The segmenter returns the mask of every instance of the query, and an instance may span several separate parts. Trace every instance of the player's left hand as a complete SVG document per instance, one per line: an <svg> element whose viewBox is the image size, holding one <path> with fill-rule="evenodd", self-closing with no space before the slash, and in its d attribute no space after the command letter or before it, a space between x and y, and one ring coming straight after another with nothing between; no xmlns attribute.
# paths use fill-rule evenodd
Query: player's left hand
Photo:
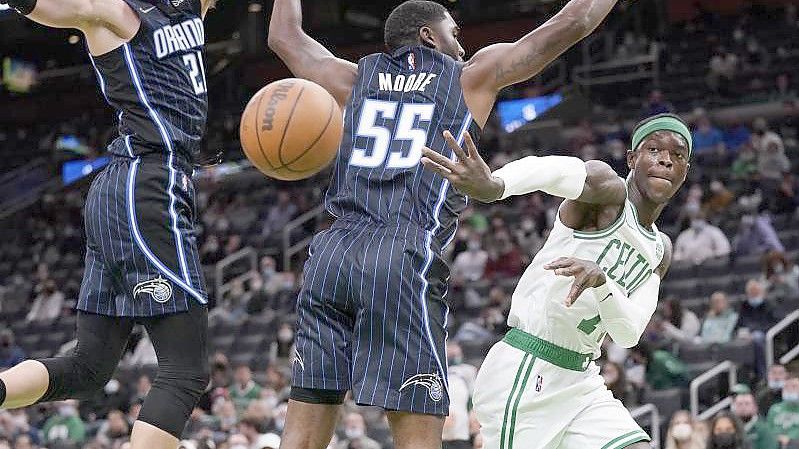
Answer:
<svg viewBox="0 0 799 449"><path fill-rule="evenodd" d="M563 276L571 276L575 278L572 286L565 300L565 306L570 307L583 292L588 288L594 288L605 284L606 280L603 270L595 263L591 261L570 257L561 257L545 265L543 269L552 270L556 275Z"/></svg>
<svg viewBox="0 0 799 449"><path fill-rule="evenodd" d="M443 131L444 138L457 157L456 162L427 147L422 149L423 155L421 161L425 168L435 172L445 178L462 193L481 202L491 202L500 198L504 191L504 182L493 176L490 169L481 157L469 133L465 133L464 140L465 146L461 147L449 131Z"/></svg>

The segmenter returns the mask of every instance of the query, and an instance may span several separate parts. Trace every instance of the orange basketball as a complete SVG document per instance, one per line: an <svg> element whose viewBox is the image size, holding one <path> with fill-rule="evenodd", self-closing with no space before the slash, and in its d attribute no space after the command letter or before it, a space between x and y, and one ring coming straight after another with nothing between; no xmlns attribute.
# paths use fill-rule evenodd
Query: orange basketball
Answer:
<svg viewBox="0 0 799 449"><path fill-rule="evenodd" d="M291 78L276 81L262 88L249 102L242 116L240 126L240 140L246 156L259 170L270 177L282 180L298 180L310 177L326 168L336 155L343 134L343 117L336 101L324 88L307 80Z"/></svg>

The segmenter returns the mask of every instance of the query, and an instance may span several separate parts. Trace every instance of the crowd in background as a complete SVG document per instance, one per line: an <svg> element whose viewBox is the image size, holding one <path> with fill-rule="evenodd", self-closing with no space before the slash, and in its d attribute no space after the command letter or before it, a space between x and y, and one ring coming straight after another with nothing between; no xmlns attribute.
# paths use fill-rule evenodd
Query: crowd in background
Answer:
<svg viewBox="0 0 799 449"><path fill-rule="evenodd" d="M627 351L606 340L601 366L606 385L629 409L642 404L647 392L686 387L691 373L674 347L752 341L756 355L751 375L734 388L732 409L702 423L683 410L670 415L663 445L667 449L799 449L799 369L777 365L767 367L763 358L764 333L778 321L784 306L799 297L799 235L788 225L799 218L799 181L796 177L799 119L795 85L789 73L780 73L769 88L765 81L740 83L742 73L753 79L782 54L766 52L744 21L725 42L720 40L708 65L707 87L719 97L737 96L764 85L769 97L785 102L785 112L780 119L720 124L711 113L700 108L685 115L693 127L694 153L689 180L658 223L674 242L674 265L686 271L748 259L757 261L745 279L689 299L664 290L664 297L639 346ZM210 318L212 329L234 329L261 318L274 323L274 336L258 348L257 361L239 362L222 350L212 354L212 383L192 414L181 445L186 449L277 449L285 419L294 331L291 317L302 272L284 269L280 256L283 229L293 219L321 203L322 190L314 184L261 184L256 188L238 191L222 184L203 185L198 194L200 258L207 268L247 246L259 249L258 267L214 298ZM494 205L472 205L462 214L461 223L447 256L451 262L451 320L447 354L452 407L444 428L447 448L480 447L479 427L470 411L470 397L479 360L467 348L491 343L507 329L505 322L515 281L546 240L560 200L541 194L532 194ZM0 244L0 313L33 328L49 329L75 320L73 308L80 285L83 244L82 222L83 187L48 195L19 216ZM155 354L147 335L138 329L132 338L118 373L92 400L45 404L18 411L0 411L0 449L74 448L117 449L127 448L130 431L151 384ZM627 174L626 153L631 124L612 114L603 122L582 121L568 133L560 153L607 161L622 177ZM382 411L347 403L330 449L390 449L388 424ZM0 132L0 146L55 148L58 134L80 134L88 148L98 148L104 139L100 129L83 126L93 118L79 117L51 132L37 129ZM500 139L496 118L491 118L479 147L493 169L524 155L541 153L536 141L524 137ZM0 332L0 371L30 356L42 356L41 346L26 346L24 339L5 326ZM236 116L226 116L210 126L209 147L235 145ZM676 109L663 90L650 90L636 115L643 117ZM618 58L649 52L652 42L629 34L618 50ZM56 346L61 353L74 345L67 334ZM786 22L796 25L796 7L785 11ZM317 231L317 224L297 230L301 237ZM688 307L690 300L699 300L699 307Z"/></svg>

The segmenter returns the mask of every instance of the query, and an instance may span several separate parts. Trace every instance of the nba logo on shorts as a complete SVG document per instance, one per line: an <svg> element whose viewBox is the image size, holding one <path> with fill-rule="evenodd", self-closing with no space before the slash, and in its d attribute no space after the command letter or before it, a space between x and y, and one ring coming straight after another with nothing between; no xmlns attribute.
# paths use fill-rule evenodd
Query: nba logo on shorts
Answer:
<svg viewBox="0 0 799 449"><path fill-rule="evenodd" d="M410 70L415 70L416 68L415 60L415 56L413 52L409 53L407 59L408 65Z"/></svg>
<svg viewBox="0 0 799 449"><path fill-rule="evenodd" d="M536 392L540 392L542 389L543 383L543 379L541 375L537 375L536 383L535 386L535 390Z"/></svg>

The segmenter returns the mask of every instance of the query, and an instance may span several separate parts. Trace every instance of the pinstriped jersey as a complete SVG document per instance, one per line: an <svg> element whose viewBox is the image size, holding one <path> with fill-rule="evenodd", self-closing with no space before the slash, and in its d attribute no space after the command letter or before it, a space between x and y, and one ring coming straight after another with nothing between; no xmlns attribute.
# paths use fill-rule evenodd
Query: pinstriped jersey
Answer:
<svg viewBox="0 0 799 449"><path fill-rule="evenodd" d="M595 262L605 273L607 282L612 282L632 300L637 299L631 295L653 275L664 254L664 245L656 226L649 230L639 224L635 206L627 199L621 216L607 229L594 232L576 231L561 223L558 213L552 230L544 246L536 255L520 279L513 295L508 324L565 348L599 357L601 343L607 333L599 314L598 303L590 289L582 293L571 307L565 307L564 302L575 278L555 275L553 271L543 269L544 265L560 257L574 257ZM656 310L654 303L650 314Z"/></svg>
<svg viewBox="0 0 799 449"><path fill-rule="evenodd" d="M339 218L350 221L367 221L384 225L410 224L431 233L433 248L441 249L454 235L459 213L465 208L466 198L451 188L447 180L423 168L420 163L422 147L427 146L450 157L455 157L441 134L448 129L459 141L467 130L477 139L479 128L473 121L465 103L460 81L462 64L447 55L422 46L400 48L391 53L372 54L359 60L357 78L345 111L344 135L326 200L327 210Z"/></svg>
<svg viewBox="0 0 799 449"><path fill-rule="evenodd" d="M176 153L191 163L199 151L201 140L205 131L208 107L203 54L205 39L200 0L124 0L141 18L141 27L133 39L120 47L100 56L90 56L101 90L107 102L117 110L119 135L108 148L111 153L128 156L136 156L149 153Z"/></svg>

